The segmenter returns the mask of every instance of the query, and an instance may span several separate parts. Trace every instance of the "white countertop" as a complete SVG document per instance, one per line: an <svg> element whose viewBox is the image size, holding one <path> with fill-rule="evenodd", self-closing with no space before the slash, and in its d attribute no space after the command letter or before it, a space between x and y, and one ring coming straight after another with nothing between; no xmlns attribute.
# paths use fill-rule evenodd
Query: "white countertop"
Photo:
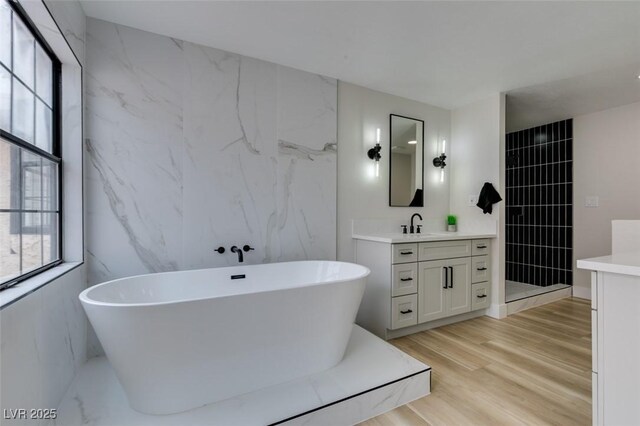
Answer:
<svg viewBox="0 0 640 426"><path fill-rule="evenodd" d="M577 268L583 269L614 273L629 275L640 276L640 252L630 252L626 253L613 254L608 256L577 260Z"/></svg>
<svg viewBox="0 0 640 426"><path fill-rule="evenodd" d="M358 234L353 234L351 238L355 239L364 240L387 243L404 243L423 242L444 241L489 238L496 238L496 234L492 233L479 233L457 232L446 232L428 232L421 234L384 233Z"/></svg>

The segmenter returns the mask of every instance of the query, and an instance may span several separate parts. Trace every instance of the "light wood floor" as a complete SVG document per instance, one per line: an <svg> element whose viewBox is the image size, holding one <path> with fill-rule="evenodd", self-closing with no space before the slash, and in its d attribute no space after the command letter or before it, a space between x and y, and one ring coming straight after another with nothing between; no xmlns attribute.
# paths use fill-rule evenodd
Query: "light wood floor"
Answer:
<svg viewBox="0 0 640 426"><path fill-rule="evenodd" d="M389 342L432 367L432 394L363 423L367 426L380 425L505 425L516 424L591 425L591 317L589 301L574 298L562 300L516 314L502 320L482 317L393 340Z"/></svg>

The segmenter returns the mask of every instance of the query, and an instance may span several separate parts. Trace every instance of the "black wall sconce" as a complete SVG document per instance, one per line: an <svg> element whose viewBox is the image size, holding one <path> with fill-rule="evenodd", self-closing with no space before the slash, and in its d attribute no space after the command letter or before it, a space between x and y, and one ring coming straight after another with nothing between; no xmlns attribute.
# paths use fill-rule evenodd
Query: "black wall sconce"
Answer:
<svg viewBox="0 0 640 426"><path fill-rule="evenodd" d="M434 158L433 161L433 165L436 167L441 168L440 177L440 181L443 182L444 180L444 168L446 167L446 163L445 161L447 157L445 151L446 153L446 140L443 140L442 145L442 152L439 156Z"/></svg>
<svg viewBox="0 0 640 426"><path fill-rule="evenodd" d="M378 128L376 132L376 145L372 148L368 150L367 154L370 159L375 161L375 176L379 178L379 162L381 158L381 154L380 153L381 149L380 140L380 129Z"/></svg>

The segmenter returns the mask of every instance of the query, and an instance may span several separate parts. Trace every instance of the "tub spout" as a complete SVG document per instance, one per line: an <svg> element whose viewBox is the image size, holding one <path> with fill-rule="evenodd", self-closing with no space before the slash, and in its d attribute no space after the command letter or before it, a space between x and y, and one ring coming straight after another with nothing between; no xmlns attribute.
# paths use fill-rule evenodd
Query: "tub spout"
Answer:
<svg viewBox="0 0 640 426"><path fill-rule="evenodd" d="M237 254L239 263L243 263L243 253L242 249L241 249L236 246L232 246L231 251L232 252Z"/></svg>

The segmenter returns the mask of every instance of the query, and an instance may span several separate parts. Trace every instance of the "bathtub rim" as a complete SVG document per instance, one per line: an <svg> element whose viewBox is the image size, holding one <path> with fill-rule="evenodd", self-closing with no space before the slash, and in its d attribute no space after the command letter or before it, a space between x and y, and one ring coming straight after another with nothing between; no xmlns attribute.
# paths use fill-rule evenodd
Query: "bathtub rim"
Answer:
<svg viewBox="0 0 640 426"><path fill-rule="evenodd" d="M302 288L306 288L331 284L335 284L352 281L357 281L370 275L371 270L365 266L356 263L350 262L327 260L302 260L298 261L276 262L270 264L287 264L311 262L324 262L353 265L363 269L362 273L356 276L347 278L317 283L317 282L308 283L300 286L275 289L269 289L248 293L185 299L157 302L146 302L126 303L104 302L87 297L91 290L110 284L135 278L144 277L154 275L168 275L189 272L194 272L215 269L219 269L236 268L240 266L250 266L269 265L269 263L265 264L241 265L207 268L190 269L177 271L155 272L135 275L119 278L96 284L82 291L78 297L81 302L89 305L118 308L163 306L217 299L218 300L252 294L261 294Z"/></svg>

